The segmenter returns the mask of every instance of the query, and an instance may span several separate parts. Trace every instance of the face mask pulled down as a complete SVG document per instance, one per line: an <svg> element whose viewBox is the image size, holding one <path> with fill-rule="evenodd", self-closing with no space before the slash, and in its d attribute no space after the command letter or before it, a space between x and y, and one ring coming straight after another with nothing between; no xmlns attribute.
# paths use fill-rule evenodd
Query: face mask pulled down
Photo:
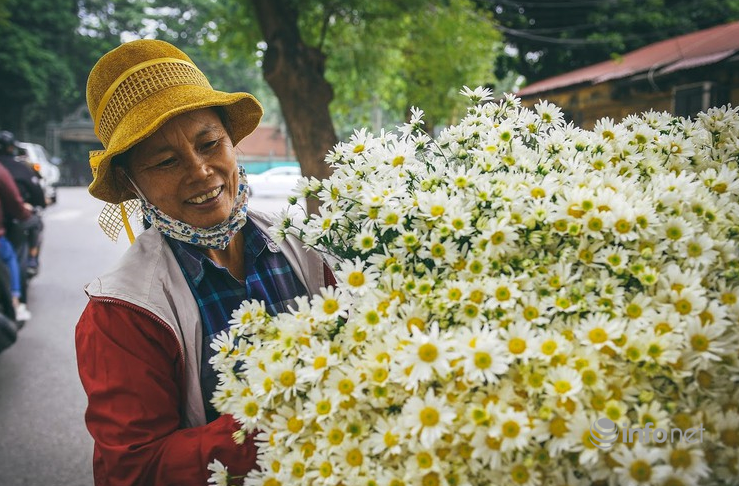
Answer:
<svg viewBox="0 0 739 486"><path fill-rule="evenodd" d="M234 204L229 216L225 221L208 228L202 228L180 221L169 216L147 201L141 192L134 184L141 200L143 214L150 223L164 235L183 242L206 248L224 250L232 239L245 225L247 216L247 203L248 199L246 173L243 167L239 167L238 190Z"/></svg>

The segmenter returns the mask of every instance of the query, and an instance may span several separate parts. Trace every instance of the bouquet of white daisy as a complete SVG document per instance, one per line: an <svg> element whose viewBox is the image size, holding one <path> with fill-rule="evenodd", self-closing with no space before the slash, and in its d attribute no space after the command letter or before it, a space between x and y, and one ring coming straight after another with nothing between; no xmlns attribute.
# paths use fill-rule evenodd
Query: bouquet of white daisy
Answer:
<svg viewBox="0 0 739 486"><path fill-rule="evenodd" d="M691 121L652 111L617 123L605 118L589 131L565 123L560 109L545 101L528 110L512 95L494 101L488 89L464 89L472 104L463 120L434 139L424 132L420 109L395 133L358 131L326 157L336 170L329 180L303 180L299 195L324 200L319 215L297 221L285 212L272 230L275 238L294 237L337 258L338 285L297 303L290 313L270 317L258 302L246 302L233 314L233 327L214 342L221 382L213 403L243 424L243 433L258 431L261 469L244 479L248 485L563 485L678 485L739 483L739 328L739 114L732 108L712 109ZM228 474L216 464L213 482L225 482Z"/></svg>

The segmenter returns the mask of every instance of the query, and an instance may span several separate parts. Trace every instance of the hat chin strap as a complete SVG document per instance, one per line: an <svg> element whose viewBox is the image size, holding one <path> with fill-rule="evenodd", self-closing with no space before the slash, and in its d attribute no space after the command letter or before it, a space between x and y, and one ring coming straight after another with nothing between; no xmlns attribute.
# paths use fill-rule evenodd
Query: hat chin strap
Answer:
<svg viewBox="0 0 739 486"><path fill-rule="evenodd" d="M139 198L146 203L149 203L148 199L146 198L141 190L130 176L127 171L124 170L124 173L129 181L133 187Z"/></svg>

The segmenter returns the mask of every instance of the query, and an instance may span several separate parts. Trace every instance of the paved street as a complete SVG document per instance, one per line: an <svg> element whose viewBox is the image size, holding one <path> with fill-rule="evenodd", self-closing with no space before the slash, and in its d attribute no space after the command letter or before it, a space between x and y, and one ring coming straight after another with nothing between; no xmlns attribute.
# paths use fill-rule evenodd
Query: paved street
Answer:
<svg viewBox="0 0 739 486"><path fill-rule="evenodd" d="M21 331L17 343L0 355L0 486L88 486L92 484L91 460L92 442L84 426L83 415L87 400L78 379L74 349L74 326L87 301L82 288L91 278L112 265L128 246L127 242L112 243L99 229L96 221L103 204L88 195L85 188L59 188L59 203L45 211L44 220L46 225L39 277L31 282L29 304L33 317ZM249 200L249 208L267 212L277 211L286 204L284 198Z"/></svg>

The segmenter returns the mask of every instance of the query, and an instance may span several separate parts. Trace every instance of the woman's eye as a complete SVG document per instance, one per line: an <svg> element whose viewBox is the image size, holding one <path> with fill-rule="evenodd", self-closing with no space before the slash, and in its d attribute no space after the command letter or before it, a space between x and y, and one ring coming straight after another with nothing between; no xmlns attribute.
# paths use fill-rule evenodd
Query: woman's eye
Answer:
<svg viewBox="0 0 739 486"><path fill-rule="evenodd" d="M204 150L208 150L213 148L215 147L219 144L219 140L217 139L215 140L209 141L203 144L203 148Z"/></svg>
<svg viewBox="0 0 739 486"><path fill-rule="evenodd" d="M168 158L156 164L156 167L166 167L170 166L175 163L176 160L173 158Z"/></svg>

